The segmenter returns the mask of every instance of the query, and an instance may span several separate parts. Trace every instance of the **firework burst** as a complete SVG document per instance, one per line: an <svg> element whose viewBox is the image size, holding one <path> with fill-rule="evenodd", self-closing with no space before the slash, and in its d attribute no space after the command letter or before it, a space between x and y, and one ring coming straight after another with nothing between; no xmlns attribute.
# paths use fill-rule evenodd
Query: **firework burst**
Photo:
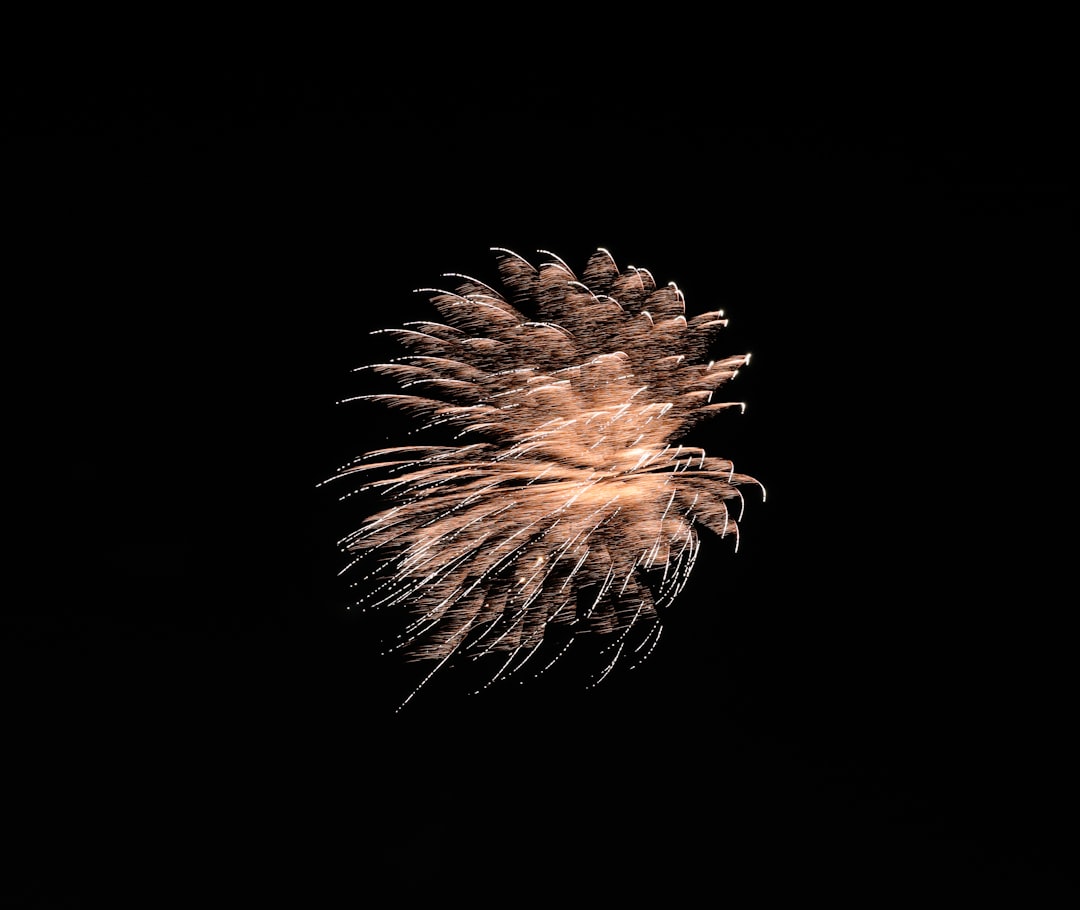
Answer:
<svg viewBox="0 0 1080 910"><path fill-rule="evenodd" d="M657 644L663 613L686 584L700 549L699 527L737 540L743 498L738 487L758 481L735 471L731 462L677 442L701 420L742 403L714 401L714 392L750 360L748 354L707 361L715 335L726 323L721 310L686 318L683 293L672 283L659 287L646 269L618 267L606 249L590 256L580 278L553 253L536 267L510 250L495 249L503 291L457 273L455 291L424 288L440 318L381 331L401 343L406 355L364 368L393 379L399 392L357 396L408 412L420 429L448 432L448 444L396 446L367 453L340 469L329 481L360 480L342 499L365 490L383 497L386 506L340 542L352 573L371 556L377 564L354 584L364 589L362 607L407 607L409 623L394 644L409 658L435 662L422 684L453 658L499 655L491 681L523 672L543 672L578 640L602 642L597 682L620 663L636 666Z"/></svg>

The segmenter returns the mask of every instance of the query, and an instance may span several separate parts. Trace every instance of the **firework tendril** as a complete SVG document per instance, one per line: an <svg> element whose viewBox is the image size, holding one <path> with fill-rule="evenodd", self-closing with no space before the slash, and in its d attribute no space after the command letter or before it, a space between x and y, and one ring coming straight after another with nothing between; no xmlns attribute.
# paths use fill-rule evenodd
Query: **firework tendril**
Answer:
<svg viewBox="0 0 1080 910"><path fill-rule="evenodd" d="M714 393L750 361L748 354L707 361L716 333L727 324L720 310L686 318L683 294L673 282L659 287L647 270L630 266L621 271L605 248L591 254L580 278L554 253L535 266L514 252L494 249L504 291L457 273L455 291L423 287L440 318L380 331L396 339L407 353L389 362L360 367L391 378L399 392L356 396L407 412L421 430L442 429L451 444L399 446L368 452L342 468L326 482L359 481L343 498L363 491L383 498L386 506L339 542L352 573L372 556L377 564L354 584L364 589L361 607L404 607L408 620L393 646L410 659L433 661L434 667L408 699L448 662L464 657L500 656L489 682L523 672L544 672L577 641L601 642L597 683L619 663L636 666L656 647L663 614L684 588L700 551L700 527L737 542L743 502L739 486L759 483L726 460L677 442L700 421L742 402L714 402Z"/></svg>

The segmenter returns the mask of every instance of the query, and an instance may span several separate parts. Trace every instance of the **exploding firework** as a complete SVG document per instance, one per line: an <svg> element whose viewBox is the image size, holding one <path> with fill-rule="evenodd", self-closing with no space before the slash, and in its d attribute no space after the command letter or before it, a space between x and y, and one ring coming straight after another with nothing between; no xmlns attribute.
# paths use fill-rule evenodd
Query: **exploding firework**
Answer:
<svg viewBox="0 0 1080 910"><path fill-rule="evenodd" d="M329 481L360 480L342 499L363 491L383 497L386 506L338 543L350 558L343 575L372 557L377 564L354 584L364 589L362 607L404 607L409 619L393 648L435 665L408 699L451 659L498 655L489 683L521 672L544 672L577 641L601 642L597 683L619 663L635 667L652 651L660 635L662 616L686 584L700 549L699 527L737 540L743 500L738 487L759 482L735 471L732 462L679 443L690 428L709 416L742 403L713 401L714 392L750 360L748 354L707 361L715 335L726 323L721 310L686 318L683 294L673 282L659 287L645 268L620 269L606 249L590 255L580 279L554 254L536 267L509 250L494 249L504 291L455 272L456 291L424 288L440 318L381 331L401 342L406 356L364 367L393 380L400 392L357 396L408 412L421 430L446 432L448 444L406 445L369 452L340 469Z"/></svg>

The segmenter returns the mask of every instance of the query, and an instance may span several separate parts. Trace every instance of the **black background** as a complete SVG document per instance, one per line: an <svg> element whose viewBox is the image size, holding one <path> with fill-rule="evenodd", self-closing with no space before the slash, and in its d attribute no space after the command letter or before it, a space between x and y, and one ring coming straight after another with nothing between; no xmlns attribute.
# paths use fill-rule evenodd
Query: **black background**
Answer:
<svg viewBox="0 0 1080 910"><path fill-rule="evenodd" d="M9 899L63 905L205 899L331 907L391 885L407 896L659 898L853 892L867 900L939 886L1034 891L1072 886L1074 817L1069 787L1071 542L1066 464L1073 249L1072 142L1054 53L954 60L935 70L902 55L876 69L874 49L844 67L811 53L786 69L770 56L731 60L731 43L684 52L640 34L638 50L578 56L563 42L507 55L467 53L467 37L420 44L366 33L352 50L217 54L93 53L33 56L13 83L17 267L28 279L9 302L17 451L28 463L10 478L33 501L14 561L31 579L9 597L3 640L16 875ZM714 420L701 441L767 486L768 500L750 495L739 548L710 539L656 654L643 668L589 690L570 668L552 681L465 694L465 679L434 680L401 714L393 711L423 670L380 655L370 622L349 612L334 542L363 516L317 484L344 462L401 429L387 416L334 401L364 391L353 368L391 353L368 333L425 313L413 288L438 284L444 271L495 279L493 246L554 252L577 268L597 246L684 289L692 313L723 306L731 320L717 354L754 353L730 392L749 408Z"/></svg>

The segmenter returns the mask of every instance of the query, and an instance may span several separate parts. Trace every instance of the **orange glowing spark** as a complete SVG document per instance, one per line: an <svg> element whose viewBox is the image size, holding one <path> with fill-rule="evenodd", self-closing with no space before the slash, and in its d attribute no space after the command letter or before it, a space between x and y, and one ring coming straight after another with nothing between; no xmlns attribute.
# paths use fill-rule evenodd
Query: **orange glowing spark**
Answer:
<svg viewBox="0 0 1080 910"><path fill-rule="evenodd" d="M606 249L598 249L588 260L580 280L553 254L537 268L510 250L495 249L505 295L474 279L456 273L457 291L424 288L442 318L388 330L410 353L393 361L364 367L393 378L401 393L358 396L407 411L426 429L441 427L452 431L454 444L401 446L368 452L329 479L363 477L362 489L382 495L390 504L339 543L353 558L344 572L372 553L383 561L366 579L365 607L402 605L413 614L397 645L410 658L436 661L424 682L455 656L504 655L491 681L519 672L545 643L557 642L554 657L533 669L544 670L583 633L594 633L608 644L597 682L624 658L635 665L652 650L661 631L661 613L683 589L700 550L698 527L737 538L742 501L739 485L758 481L735 471L731 462L676 442L699 420L742 403L713 402L713 393L749 361L749 354L705 361L715 335L726 323L721 310L686 319L683 294L673 283L658 288L648 270L630 267L621 272Z"/></svg>

